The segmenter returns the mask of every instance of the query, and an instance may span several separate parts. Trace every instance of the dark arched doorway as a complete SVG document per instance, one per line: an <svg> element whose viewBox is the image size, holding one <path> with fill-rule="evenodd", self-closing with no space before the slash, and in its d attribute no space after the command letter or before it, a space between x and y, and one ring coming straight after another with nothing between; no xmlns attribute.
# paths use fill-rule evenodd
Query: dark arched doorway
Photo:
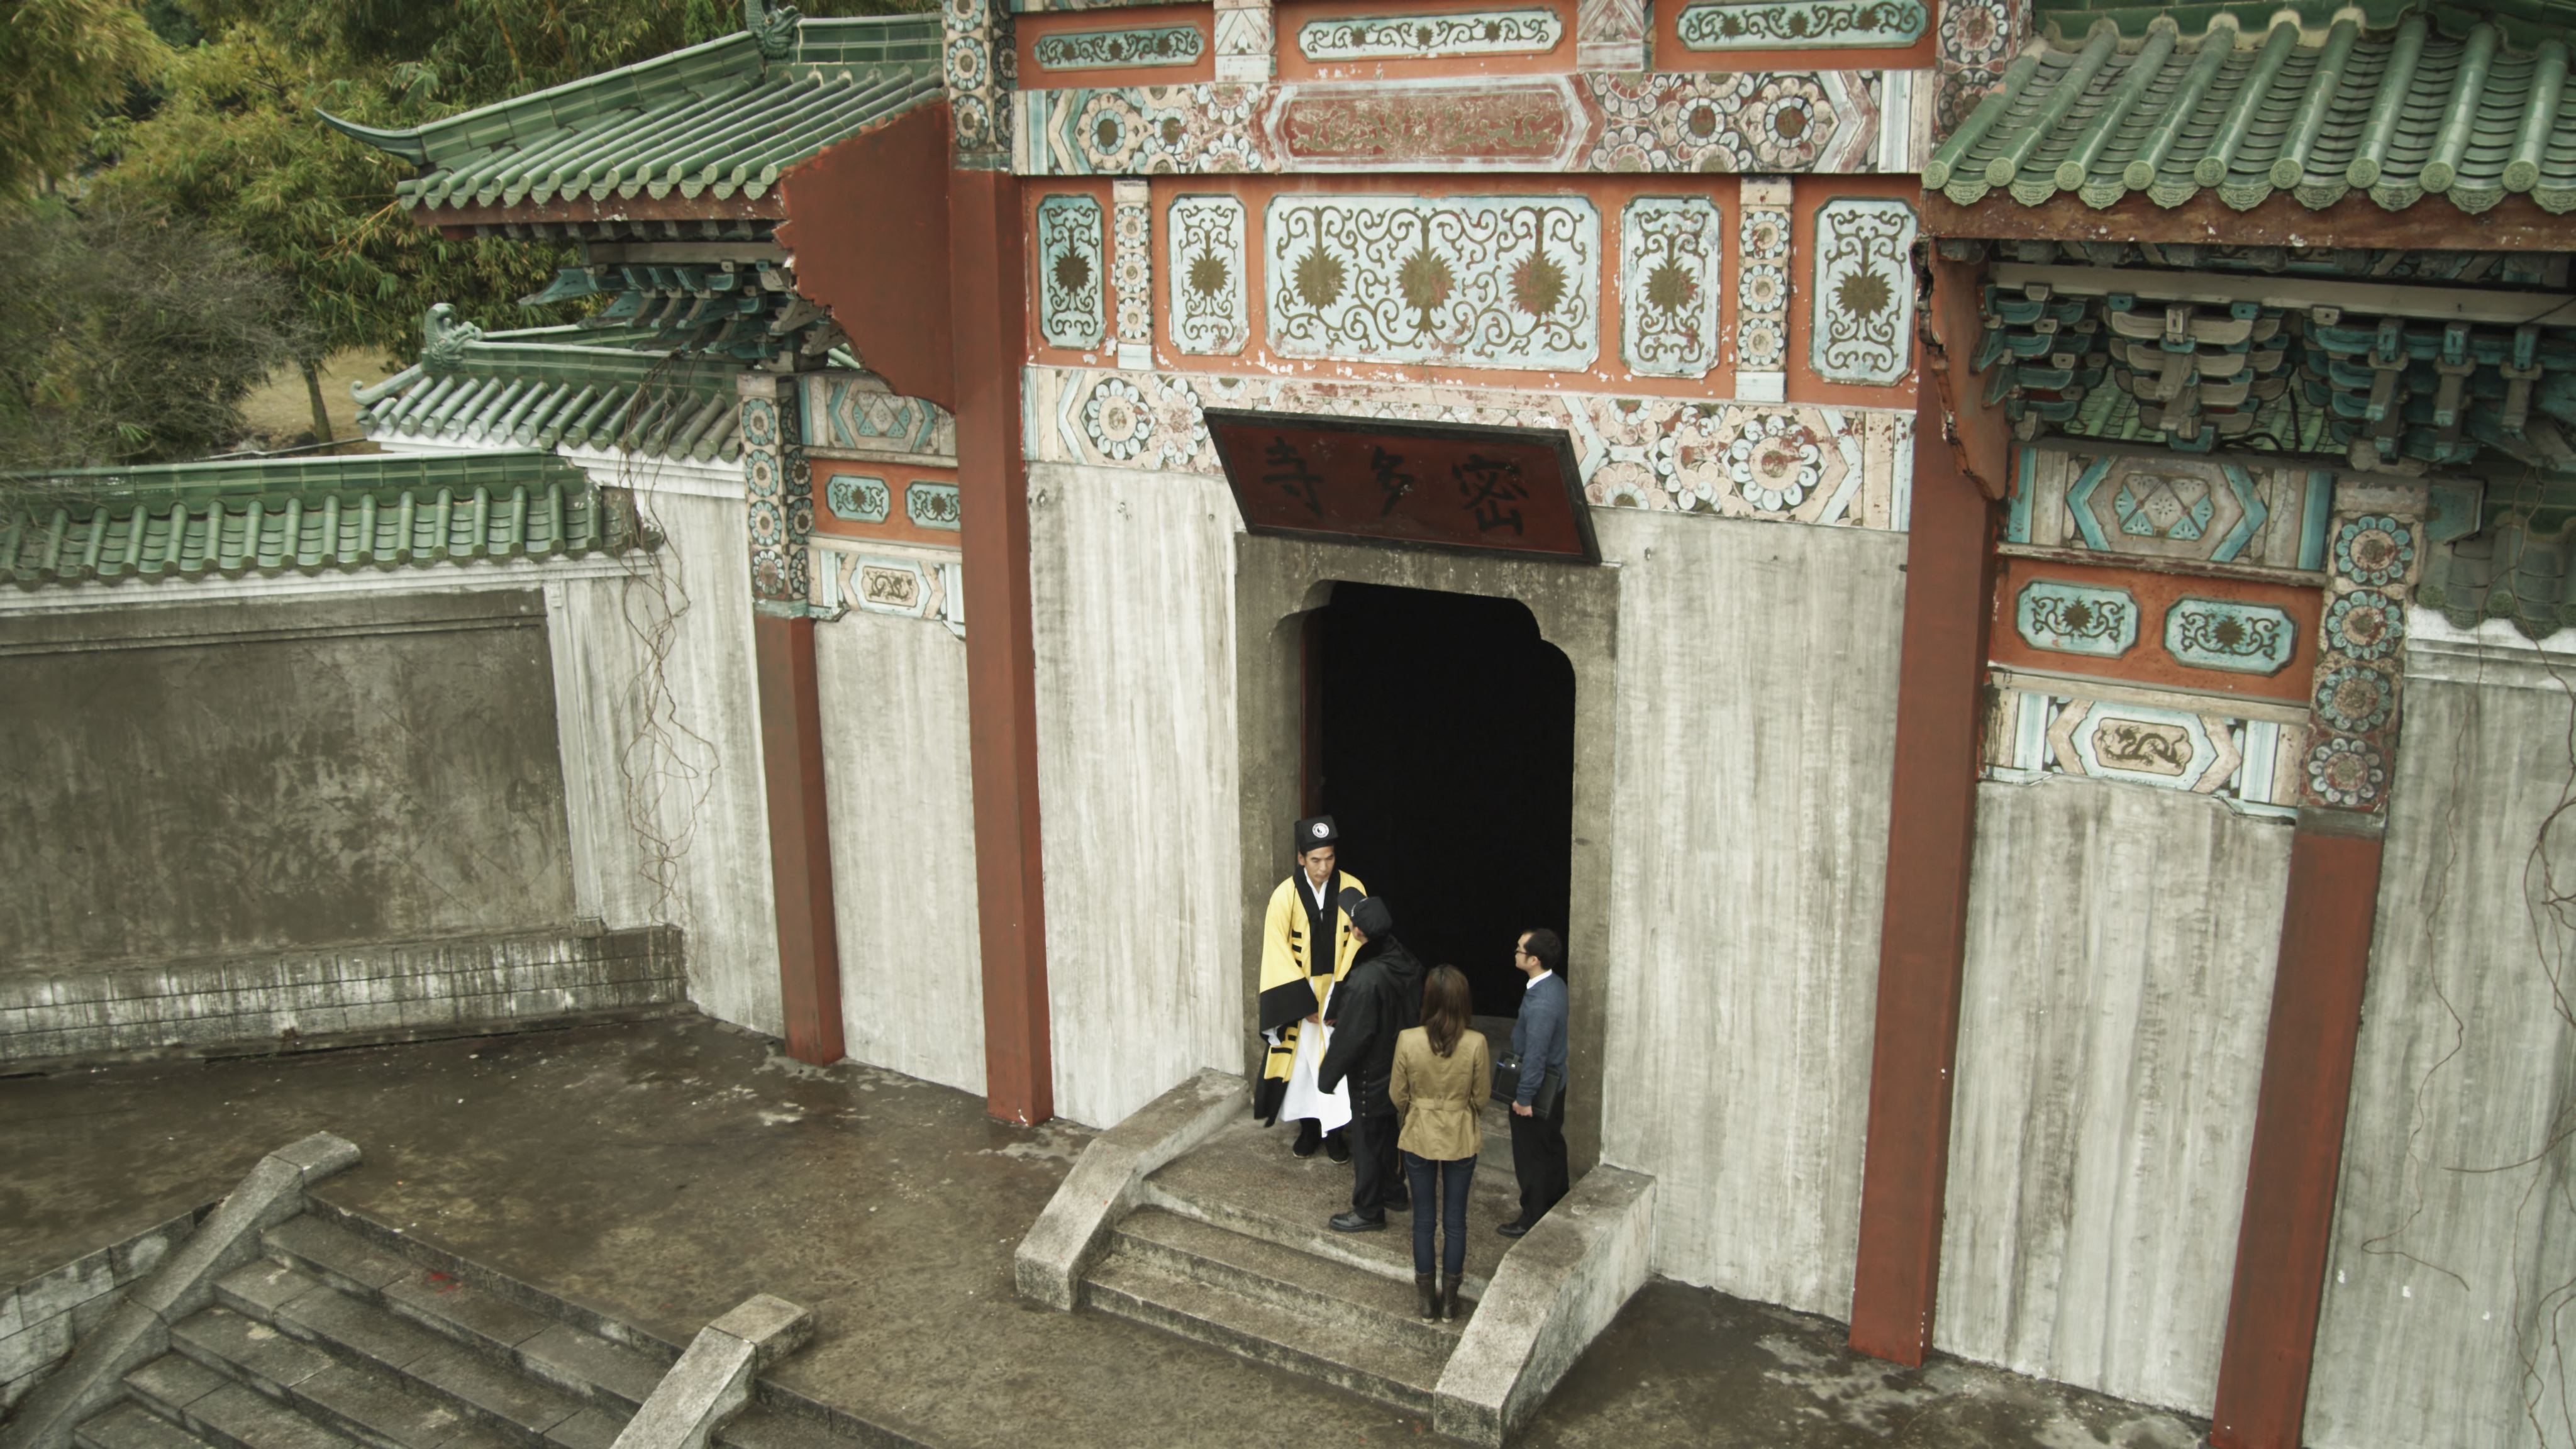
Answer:
<svg viewBox="0 0 2576 1449"><path fill-rule="evenodd" d="M1536 926L1567 928L1573 822L1575 675L1568 658L1543 638L1529 609L1512 599L1338 582L1326 607L1308 616L1305 796L1308 810L1334 814L1343 837L1342 860L1393 909L1399 934L1426 964L1448 962L1468 973L1480 1016L1516 1013L1523 984L1510 961L1516 931Z"/></svg>

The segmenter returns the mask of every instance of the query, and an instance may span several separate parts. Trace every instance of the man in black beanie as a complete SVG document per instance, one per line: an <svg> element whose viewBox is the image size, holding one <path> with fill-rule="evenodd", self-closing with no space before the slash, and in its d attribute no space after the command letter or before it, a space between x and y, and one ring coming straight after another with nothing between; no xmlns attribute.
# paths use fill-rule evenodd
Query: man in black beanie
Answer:
<svg viewBox="0 0 2576 1449"><path fill-rule="evenodd" d="M1347 978L1335 989L1325 1011L1334 1033L1318 1073L1318 1085L1330 1092L1347 1077L1350 1081L1353 1118L1349 1127L1354 1174L1351 1210L1330 1219L1329 1227L1341 1233L1384 1230L1387 1210L1409 1211L1412 1206L1399 1172L1397 1153L1399 1121L1388 1090L1398 1034L1419 1024L1425 969L1395 935L1390 911L1382 899L1370 896L1351 907L1351 924L1362 944Z"/></svg>

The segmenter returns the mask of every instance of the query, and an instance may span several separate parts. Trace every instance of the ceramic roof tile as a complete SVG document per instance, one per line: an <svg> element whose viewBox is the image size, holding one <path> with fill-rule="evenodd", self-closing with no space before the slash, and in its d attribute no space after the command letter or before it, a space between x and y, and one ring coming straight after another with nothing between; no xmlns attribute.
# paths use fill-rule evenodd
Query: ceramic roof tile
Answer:
<svg viewBox="0 0 2576 1449"><path fill-rule="evenodd" d="M493 452L196 463L0 477L0 580L25 587L82 581L386 567L445 560L560 557L629 547L639 536L628 505L593 486L583 472L547 452Z"/></svg>
<svg viewBox="0 0 2576 1449"><path fill-rule="evenodd" d="M2123 44L2112 21L2098 20L2082 47L2036 46L2009 67L2004 84L1944 141L1924 167L1925 186L1964 206L2000 192L2034 207L2065 191L2100 209L2138 192L2169 208L2209 191L2240 211L2287 191L2308 208L2327 208L2357 190L2392 212L2436 194L2462 212L2478 213L2519 192L2554 214L2576 210L2576 96L2570 96L2568 46L2552 37L2526 53L2507 50L2498 26L2479 22L2454 39L2416 15L2385 35L2364 34L2349 16L2318 34L2288 21L2242 41L2223 23L2194 45L2181 43L2169 23L2152 26L2143 42Z"/></svg>
<svg viewBox="0 0 2576 1449"><path fill-rule="evenodd" d="M939 95L941 21L935 15L797 20L791 49L765 55L761 37L746 31L630 66L406 130L379 130L324 117L343 131L422 165L424 173L397 186L398 199L411 210L504 208L569 200L762 198L787 168L829 146Z"/></svg>
<svg viewBox="0 0 2576 1449"><path fill-rule="evenodd" d="M371 439L394 444L406 439L495 448L616 448L640 455L707 462L739 460L737 381L744 368L676 354L655 345L650 330L567 326L483 335L462 345L452 362L423 362L371 386L353 386L360 424Z"/></svg>

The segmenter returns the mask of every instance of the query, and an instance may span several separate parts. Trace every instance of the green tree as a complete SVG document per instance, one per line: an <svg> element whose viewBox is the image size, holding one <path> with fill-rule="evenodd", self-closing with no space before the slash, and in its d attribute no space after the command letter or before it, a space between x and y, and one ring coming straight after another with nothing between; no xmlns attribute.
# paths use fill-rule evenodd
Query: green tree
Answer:
<svg viewBox="0 0 2576 1449"><path fill-rule="evenodd" d="M100 208L79 215L59 205L0 207L0 472L190 458L230 444L242 436L244 396L296 352L292 300L273 273L230 241L189 220Z"/></svg>
<svg viewBox="0 0 2576 1449"><path fill-rule="evenodd" d="M550 245L448 239L414 223L392 194L408 164L331 131L313 118L318 109L371 126L406 127L606 70L732 31L742 23L736 0L174 0L204 40L181 47L168 67L159 107L142 120L110 124L98 189L123 204L161 207L211 222L286 276L305 322L303 368L319 434L328 435L318 364L338 350L377 346L406 361L417 353L419 316L434 302L447 301L485 327L526 325L515 299L541 287L571 253ZM874 13L928 8L929 0L808 0L807 13Z"/></svg>
<svg viewBox="0 0 2576 1449"><path fill-rule="evenodd" d="M408 171L407 163L333 133L312 117L318 107L378 125L410 125L431 116L426 71L393 66L333 63L329 52L286 44L267 26L238 21L174 56L163 101L147 120L110 129L115 161L93 179L95 194L117 205L158 208L207 221L273 268L290 289L301 321L298 363L306 380L317 436L329 436L329 420L318 377L322 360L340 350L378 346L405 360L417 352L419 316L435 301L454 301L470 316L511 326L517 297L531 290L563 260L560 247L450 239L417 224L394 202L393 187Z"/></svg>
<svg viewBox="0 0 2576 1449"><path fill-rule="evenodd" d="M130 84L156 73L165 53L131 0L0 0L0 201L23 199L50 178L66 175L84 159L100 112L124 97Z"/></svg>

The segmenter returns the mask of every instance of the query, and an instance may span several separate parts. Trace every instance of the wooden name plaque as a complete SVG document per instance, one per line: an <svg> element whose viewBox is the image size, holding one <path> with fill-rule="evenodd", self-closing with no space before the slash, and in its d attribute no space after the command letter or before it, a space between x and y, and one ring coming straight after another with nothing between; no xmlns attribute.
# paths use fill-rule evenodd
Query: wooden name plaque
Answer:
<svg viewBox="0 0 2576 1449"><path fill-rule="evenodd" d="M1570 436L1561 431L1208 409L1204 416L1248 530L1258 534L1372 541L1456 550L1597 562L1599 557Z"/></svg>

